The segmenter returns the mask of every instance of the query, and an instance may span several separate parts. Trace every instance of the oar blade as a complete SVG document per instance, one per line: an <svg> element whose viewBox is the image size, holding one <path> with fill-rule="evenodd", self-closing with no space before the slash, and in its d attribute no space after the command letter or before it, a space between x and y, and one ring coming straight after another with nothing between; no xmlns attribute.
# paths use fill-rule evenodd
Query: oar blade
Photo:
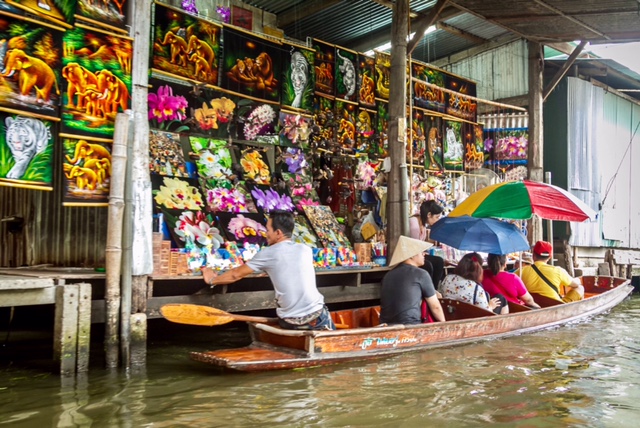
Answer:
<svg viewBox="0 0 640 428"><path fill-rule="evenodd" d="M172 322L183 324L205 326L213 326L225 324L235 320L235 318L228 313L215 308L200 305L186 304L168 304L161 307L160 312L164 318Z"/></svg>

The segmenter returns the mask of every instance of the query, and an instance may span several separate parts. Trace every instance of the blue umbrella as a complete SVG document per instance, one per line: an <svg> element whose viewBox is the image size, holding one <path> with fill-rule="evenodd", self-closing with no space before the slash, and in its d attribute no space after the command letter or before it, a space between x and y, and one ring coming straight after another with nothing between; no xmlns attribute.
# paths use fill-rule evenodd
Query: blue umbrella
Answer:
<svg viewBox="0 0 640 428"><path fill-rule="evenodd" d="M530 246L526 238L518 228L512 224L491 218L477 218L464 215L459 217L443 217L431 227L430 239L441 242L449 246L462 250L476 251L501 255L516 252L529 250Z"/></svg>

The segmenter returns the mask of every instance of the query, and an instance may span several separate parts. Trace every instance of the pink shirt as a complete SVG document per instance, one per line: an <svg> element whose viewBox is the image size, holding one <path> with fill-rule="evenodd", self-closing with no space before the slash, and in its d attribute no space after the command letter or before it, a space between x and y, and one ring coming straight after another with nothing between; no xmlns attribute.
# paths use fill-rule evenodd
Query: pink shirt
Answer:
<svg viewBox="0 0 640 428"><path fill-rule="evenodd" d="M409 218L410 233L410 237L416 239L423 241L427 241L427 228L423 228L421 232L419 220L417 216L413 216Z"/></svg>
<svg viewBox="0 0 640 428"><path fill-rule="evenodd" d="M503 294L508 301L519 304L525 304L519 298L528 292L523 282L518 275L509 272L501 271L495 277L490 270L485 270L483 276L483 280L482 284L484 289L492 296L499 294Z"/></svg>

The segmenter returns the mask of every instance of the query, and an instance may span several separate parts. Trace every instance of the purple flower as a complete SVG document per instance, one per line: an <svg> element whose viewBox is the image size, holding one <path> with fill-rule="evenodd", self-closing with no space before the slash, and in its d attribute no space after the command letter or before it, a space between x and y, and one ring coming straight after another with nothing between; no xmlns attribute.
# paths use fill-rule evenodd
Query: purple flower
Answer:
<svg viewBox="0 0 640 428"><path fill-rule="evenodd" d="M296 173L302 169L308 167L304 154L300 148L287 148L287 152L284 157L290 173Z"/></svg>
<svg viewBox="0 0 640 428"><path fill-rule="evenodd" d="M490 138L486 138L484 142L484 151L486 152L490 152L493 147L494 143L494 140Z"/></svg>
<svg viewBox="0 0 640 428"><path fill-rule="evenodd" d="M286 195L281 195L272 189L267 189L266 192L259 189L255 189L250 192L256 201L256 205L264 211L269 212L273 210L281 210L292 211L294 210L294 206L290 197Z"/></svg>

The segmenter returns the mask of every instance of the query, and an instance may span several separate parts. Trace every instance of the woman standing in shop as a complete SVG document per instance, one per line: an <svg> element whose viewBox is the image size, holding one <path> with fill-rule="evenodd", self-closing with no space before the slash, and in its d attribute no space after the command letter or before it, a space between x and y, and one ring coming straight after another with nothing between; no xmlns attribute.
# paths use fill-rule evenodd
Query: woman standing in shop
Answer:
<svg viewBox="0 0 640 428"><path fill-rule="evenodd" d="M441 218L445 209L434 200L423 201L420 207L419 213L409 218L410 233L410 237L416 239L433 243L429 238L430 227ZM435 287L437 288L444 275L444 261L441 257L433 255L425 255L425 263L422 268L427 270L431 276Z"/></svg>

